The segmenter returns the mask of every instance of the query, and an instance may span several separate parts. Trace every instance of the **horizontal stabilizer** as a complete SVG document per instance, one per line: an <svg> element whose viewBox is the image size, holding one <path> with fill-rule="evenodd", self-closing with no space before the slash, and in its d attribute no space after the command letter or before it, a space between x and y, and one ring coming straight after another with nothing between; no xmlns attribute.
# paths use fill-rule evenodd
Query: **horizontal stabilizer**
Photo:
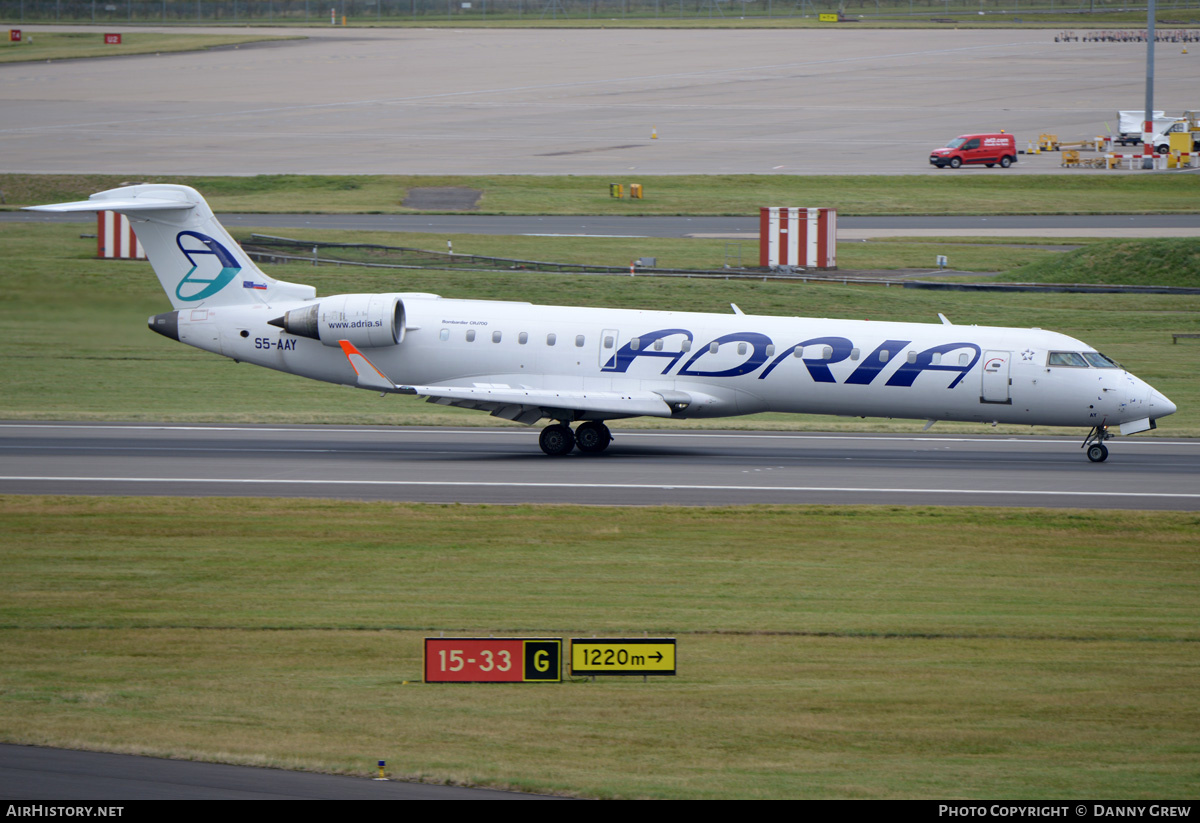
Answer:
<svg viewBox="0 0 1200 823"><path fill-rule="evenodd" d="M128 198L130 199L91 200L27 207L23 210L47 212L83 212L108 210L123 212L175 210L192 208L192 203L173 200L146 198Z"/></svg>

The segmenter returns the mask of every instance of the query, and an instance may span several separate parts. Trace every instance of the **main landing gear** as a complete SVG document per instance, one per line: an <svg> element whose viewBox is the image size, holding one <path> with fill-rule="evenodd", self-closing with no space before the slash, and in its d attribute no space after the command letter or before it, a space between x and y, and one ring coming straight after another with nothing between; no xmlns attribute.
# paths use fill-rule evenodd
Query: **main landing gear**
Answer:
<svg viewBox="0 0 1200 823"><path fill-rule="evenodd" d="M1092 462L1104 462L1108 456L1108 450L1104 443L1104 441L1114 436L1103 426L1095 426L1089 433L1081 447L1086 449L1088 459Z"/></svg>
<svg viewBox="0 0 1200 823"><path fill-rule="evenodd" d="M611 431L602 421L588 421L579 425L574 432L565 424L558 423L545 427L539 438L539 445L544 453L551 456L562 456L568 454L577 447L582 454L594 454L604 451L612 440Z"/></svg>

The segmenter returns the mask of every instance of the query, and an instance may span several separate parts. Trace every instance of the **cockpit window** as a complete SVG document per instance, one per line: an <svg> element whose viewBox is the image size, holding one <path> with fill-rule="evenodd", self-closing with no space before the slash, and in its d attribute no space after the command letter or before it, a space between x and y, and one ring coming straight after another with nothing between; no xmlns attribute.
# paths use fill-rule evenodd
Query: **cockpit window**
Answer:
<svg viewBox="0 0 1200 823"><path fill-rule="evenodd" d="M1049 352L1047 364L1051 366L1087 367L1088 363L1081 354L1074 352Z"/></svg>
<svg viewBox="0 0 1200 823"><path fill-rule="evenodd" d="M1120 368L1118 364L1113 361L1109 358L1098 352L1085 352L1081 352L1083 357L1093 368L1115 369Z"/></svg>

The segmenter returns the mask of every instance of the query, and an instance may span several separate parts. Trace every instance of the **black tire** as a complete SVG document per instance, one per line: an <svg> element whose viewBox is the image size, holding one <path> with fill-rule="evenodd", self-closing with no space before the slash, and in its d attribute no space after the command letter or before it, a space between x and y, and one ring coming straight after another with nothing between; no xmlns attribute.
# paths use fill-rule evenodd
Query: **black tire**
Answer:
<svg viewBox="0 0 1200 823"><path fill-rule="evenodd" d="M953 157L949 162L949 166L954 169L957 169L961 167L962 163L961 159L957 157Z"/></svg>
<svg viewBox="0 0 1200 823"><path fill-rule="evenodd" d="M1155 151L1159 154L1165 154L1169 153L1169 145L1165 144L1156 147Z"/></svg>
<svg viewBox="0 0 1200 823"><path fill-rule="evenodd" d="M985 164L987 168L992 168L996 165L993 163L989 163Z"/></svg>
<svg viewBox="0 0 1200 823"><path fill-rule="evenodd" d="M1012 166L1013 160L1011 156L1005 156L1001 158L1000 163L1001 167L1006 169Z"/></svg>
<svg viewBox="0 0 1200 823"><path fill-rule="evenodd" d="M596 421L589 421L578 426L575 432L576 445L581 452L587 454L595 454L604 451L608 446L612 438L610 430L604 423Z"/></svg>
<svg viewBox="0 0 1200 823"><path fill-rule="evenodd" d="M544 428L539 437L539 445L543 452L550 456L564 456L570 453L575 447L575 437L570 428L562 424L554 424Z"/></svg>
<svg viewBox="0 0 1200 823"><path fill-rule="evenodd" d="M1088 459L1092 462L1097 463L1104 462L1108 456L1108 448L1099 442L1090 446L1087 451Z"/></svg>

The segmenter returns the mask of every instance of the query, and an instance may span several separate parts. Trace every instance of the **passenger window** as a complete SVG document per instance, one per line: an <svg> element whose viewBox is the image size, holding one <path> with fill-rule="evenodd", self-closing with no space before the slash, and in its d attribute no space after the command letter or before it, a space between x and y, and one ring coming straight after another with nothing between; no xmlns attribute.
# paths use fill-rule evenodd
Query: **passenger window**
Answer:
<svg viewBox="0 0 1200 823"><path fill-rule="evenodd" d="M528 333L524 332L520 332L518 336L518 342L521 346L527 344L528 340Z"/></svg>
<svg viewBox="0 0 1200 823"><path fill-rule="evenodd" d="M546 342L547 346L554 346L556 343L556 334L550 332L547 336Z"/></svg>
<svg viewBox="0 0 1200 823"><path fill-rule="evenodd" d="M774 344L767 344L765 351L765 357L769 358L773 357L775 353L775 348Z"/></svg>
<svg viewBox="0 0 1200 823"><path fill-rule="evenodd" d="M917 353L914 351L909 351L907 354L907 362L910 364L915 364L917 359Z"/></svg>
<svg viewBox="0 0 1200 823"><path fill-rule="evenodd" d="M641 343L640 338L633 338L630 342L630 347L631 351L636 351L640 350Z"/></svg>
<svg viewBox="0 0 1200 823"><path fill-rule="evenodd" d="M737 349L737 355L745 355L747 347L745 342L739 342Z"/></svg>
<svg viewBox="0 0 1200 823"><path fill-rule="evenodd" d="M932 355L931 360L931 365L941 365L942 355L940 352L937 352Z"/></svg>
<svg viewBox="0 0 1200 823"><path fill-rule="evenodd" d="M802 358L804 350L803 346L797 345L794 349L793 353L794 357L798 358Z"/></svg>
<svg viewBox="0 0 1200 823"><path fill-rule="evenodd" d="M888 350L881 350L878 355L878 358L881 363L886 363L890 356Z"/></svg>
<svg viewBox="0 0 1200 823"><path fill-rule="evenodd" d="M448 341L450 333L448 328L444 328L440 330L439 337L440 341Z"/></svg>
<svg viewBox="0 0 1200 823"><path fill-rule="evenodd" d="M467 342L471 342L475 341L476 333L474 329L470 329L466 331L465 338Z"/></svg>
<svg viewBox="0 0 1200 823"><path fill-rule="evenodd" d="M663 351L663 339L656 339L652 348L656 351Z"/></svg>
<svg viewBox="0 0 1200 823"><path fill-rule="evenodd" d="M826 360L831 360L833 355L833 350L831 346L824 346L821 353L821 359Z"/></svg>
<svg viewBox="0 0 1200 823"><path fill-rule="evenodd" d="M498 330L493 332L492 336L492 340L495 344L501 342L502 336L502 332Z"/></svg>
<svg viewBox="0 0 1200 823"><path fill-rule="evenodd" d="M970 355L967 353L960 353L959 358L959 366L967 366L970 361Z"/></svg>
<svg viewBox="0 0 1200 823"><path fill-rule="evenodd" d="M850 353L850 359L853 361L857 361L860 356L860 350L857 348L853 348Z"/></svg>
<svg viewBox="0 0 1200 823"><path fill-rule="evenodd" d="M612 349L614 344L614 338L610 335L604 337L603 346L606 349Z"/></svg>
<svg viewBox="0 0 1200 823"><path fill-rule="evenodd" d="M681 345L681 351L686 352L690 351L692 342L690 339L685 339Z"/></svg>
<svg viewBox="0 0 1200 823"><path fill-rule="evenodd" d="M719 344L714 341L710 343L709 349L710 353L716 354L719 350Z"/></svg>
<svg viewBox="0 0 1200 823"><path fill-rule="evenodd" d="M575 339L575 343L576 347L583 347L585 343L585 339L584 335L577 335Z"/></svg>

